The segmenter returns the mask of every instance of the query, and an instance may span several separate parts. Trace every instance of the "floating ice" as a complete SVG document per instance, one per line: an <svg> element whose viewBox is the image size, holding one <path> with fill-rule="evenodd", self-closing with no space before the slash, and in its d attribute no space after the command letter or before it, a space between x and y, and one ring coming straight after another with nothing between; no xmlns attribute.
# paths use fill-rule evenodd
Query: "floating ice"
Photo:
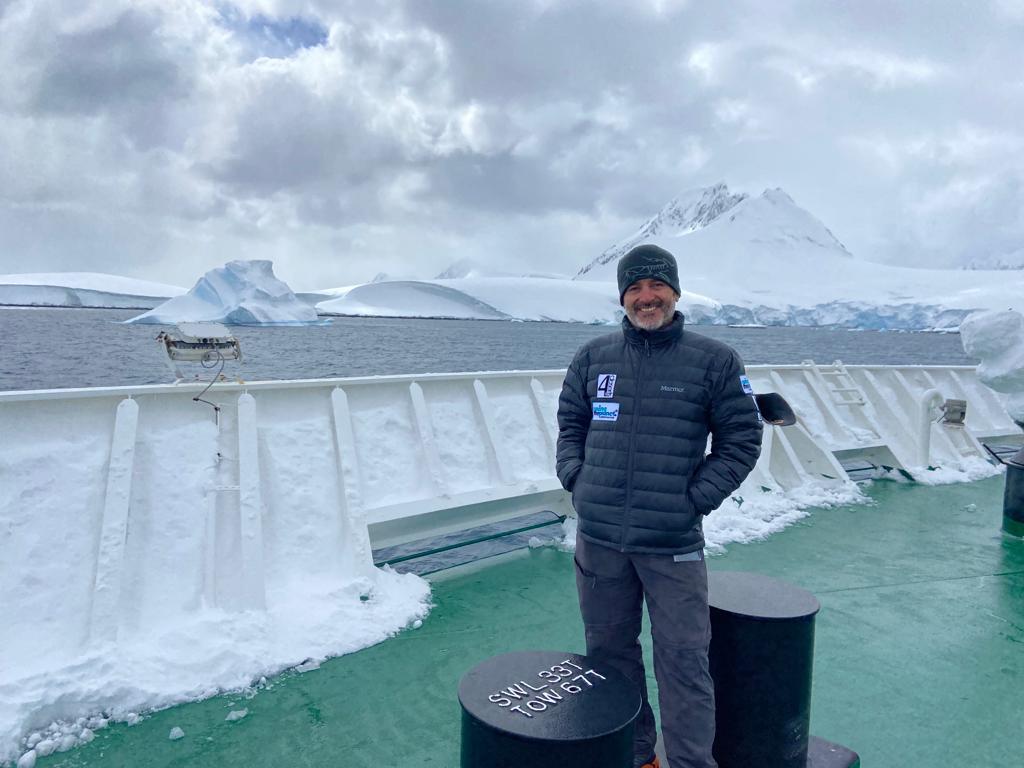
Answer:
<svg viewBox="0 0 1024 768"><path fill-rule="evenodd" d="M175 324L181 322L218 322L241 325L302 325L320 322L316 310L309 304L298 298L286 284L274 275L272 262L268 260L239 261L228 262L225 266L211 270L204 275L187 294L173 298L151 310L128 321L132 323Z"/></svg>
<svg viewBox="0 0 1024 768"><path fill-rule="evenodd" d="M247 716L248 712L248 708L244 708L240 710L232 710L225 718L226 721L231 722L237 721L242 719Z"/></svg>
<svg viewBox="0 0 1024 768"><path fill-rule="evenodd" d="M180 727L176 726L170 730L168 737L169 740L179 740L185 736L185 733Z"/></svg>

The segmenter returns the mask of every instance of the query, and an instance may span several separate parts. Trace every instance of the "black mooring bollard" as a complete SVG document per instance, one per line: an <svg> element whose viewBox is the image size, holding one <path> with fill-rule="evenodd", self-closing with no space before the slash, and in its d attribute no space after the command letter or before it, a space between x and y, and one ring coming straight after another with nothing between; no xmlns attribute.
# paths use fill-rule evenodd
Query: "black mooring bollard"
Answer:
<svg viewBox="0 0 1024 768"><path fill-rule="evenodd" d="M461 768L619 768L631 768L633 760L633 724L641 706L639 691L625 676L603 663L578 654L547 651L531 651L503 654L483 661L464 676L459 685L459 699L462 709Z"/></svg>
<svg viewBox="0 0 1024 768"><path fill-rule="evenodd" d="M1010 459L1003 462L1006 466L1006 473L1004 490L1003 521L1002 527L1005 532L1018 537L1024 537L1024 447Z"/></svg>
<svg viewBox="0 0 1024 768"><path fill-rule="evenodd" d="M709 659L716 697L716 734L713 751L720 768L807 768L846 768L859 765L859 756L844 747L809 736L814 634L814 619L821 606L813 594L780 580L754 573L709 572L709 598L712 632Z"/></svg>

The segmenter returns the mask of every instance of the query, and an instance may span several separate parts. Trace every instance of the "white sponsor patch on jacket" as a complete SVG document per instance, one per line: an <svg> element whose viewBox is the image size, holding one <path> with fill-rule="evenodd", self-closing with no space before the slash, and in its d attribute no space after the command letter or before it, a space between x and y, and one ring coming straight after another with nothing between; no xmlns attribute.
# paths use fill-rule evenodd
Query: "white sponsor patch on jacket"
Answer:
<svg viewBox="0 0 1024 768"><path fill-rule="evenodd" d="M596 396L599 398L609 398L613 397L617 375L613 373L599 373L597 380L597 385Z"/></svg>
<svg viewBox="0 0 1024 768"><path fill-rule="evenodd" d="M619 403L599 403L595 402L592 406L593 420L606 421L617 421L619 413Z"/></svg>
<svg viewBox="0 0 1024 768"><path fill-rule="evenodd" d="M741 375L739 378L744 394L753 395L754 393L751 383L746 375Z"/></svg>

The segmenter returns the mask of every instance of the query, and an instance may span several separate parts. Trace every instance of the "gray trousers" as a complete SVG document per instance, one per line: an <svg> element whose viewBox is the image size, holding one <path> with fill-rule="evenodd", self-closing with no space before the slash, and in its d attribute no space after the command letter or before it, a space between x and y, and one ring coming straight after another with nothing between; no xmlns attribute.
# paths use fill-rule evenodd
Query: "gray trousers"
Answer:
<svg viewBox="0 0 1024 768"><path fill-rule="evenodd" d="M715 729L713 685L708 666L710 623L707 596L707 571L704 559L676 562L671 555L629 554L592 543L577 535L575 561L580 606L586 634L587 655L605 660L637 684L642 694L642 708L635 727L635 767L654 756L657 733L653 712L648 700L645 671L639 639L642 619L642 603L646 600L651 626L663 739L670 768L717 768L712 753Z"/></svg>

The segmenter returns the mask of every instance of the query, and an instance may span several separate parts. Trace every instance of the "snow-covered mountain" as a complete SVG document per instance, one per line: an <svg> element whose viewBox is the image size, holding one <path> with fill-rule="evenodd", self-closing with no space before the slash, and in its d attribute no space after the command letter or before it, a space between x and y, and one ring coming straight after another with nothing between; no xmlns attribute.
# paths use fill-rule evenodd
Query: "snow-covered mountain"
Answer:
<svg viewBox="0 0 1024 768"><path fill-rule="evenodd" d="M691 323L827 326L858 328L913 329L954 328L973 310L1020 310L1024 293L1024 270L932 270L895 267L854 258L826 226L778 188L756 196L731 193L724 183L680 195L630 234L583 267L573 280L554 274L520 274L485 270L473 260L461 259L432 280L393 279L381 274L366 284L341 286L295 294L273 276L271 262L234 262L203 277L189 293L135 319L139 322L176 322L184 320L218 320L230 323L315 323L316 313L367 316L542 320L614 324L623 316L615 284L617 260L634 245L651 241L673 252L679 261L682 295L679 305ZM16 275L0 277L0 303L45 303L41 301L4 301L17 290L51 298L46 303L65 306L139 306L140 282L114 276L91 276L91 282L73 275ZM184 292L179 287L163 286L148 290Z"/></svg>
<svg viewBox="0 0 1024 768"><path fill-rule="evenodd" d="M434 280L447 280L483 276L485 273L481 266L471 259L463 258L453 263L439 274L435 276Z"/></svg>
<svg viewBox="0 0 1024 768"><path fill-rule="evenodd" d="M636 233L608 248L596 259L580 269L577 278L603 265L616 261L633 247L660 235L685 234L703 228L747 198L745 194L730 194L725 184L718 184L711 187L693 190L670 201L659 213L647 220Z"/></svg>
<svg viewBox="0 0 1024 768"><path fill-rule="evenodd" d="M65 273L33 273L0 275L0 305L67 307L106 307L143 309L155 307L166 299L186 293L182 287L108 274L87 272L69 272Z"/></svg>
<svg viewBox="0 0 1024 768"><path fill-rule="evenodd" d="M706 315L698 312L690 318L696 322L779 325L829 325L847 327L913 329L955 327L971 310L1020 306L1024 290L1024 273L983 271L913 269L883 265L854 258L825 225L779 189L767 190L757 198L731 194L724 183L678 197L633 233L581 268L575 280L615 281L617 260L634 245L649 241L667 249L677 257L682 287L713 298L721 305Z"/></svg>
<svg viewBox="0 0 1024 768"><path fill-rule="evenodd" d="M187 294L170 299L152 310L126 321L132 323L173 324L181 322L211 321L241 325L267 325L272 324L295 325L316 323L320 320L314 307L298 298L286 284L274 275L272 262L268 260L239 260L228 262L225 266L208 271Z"/></svg>
<svg viewBox="0 0 1024 768"><path fill-rule="evenodd" d="M979 256L974 258L967 264L963 268L967 270L1024 270L1024 246L1016 252L1011 254Z"/></svg>

